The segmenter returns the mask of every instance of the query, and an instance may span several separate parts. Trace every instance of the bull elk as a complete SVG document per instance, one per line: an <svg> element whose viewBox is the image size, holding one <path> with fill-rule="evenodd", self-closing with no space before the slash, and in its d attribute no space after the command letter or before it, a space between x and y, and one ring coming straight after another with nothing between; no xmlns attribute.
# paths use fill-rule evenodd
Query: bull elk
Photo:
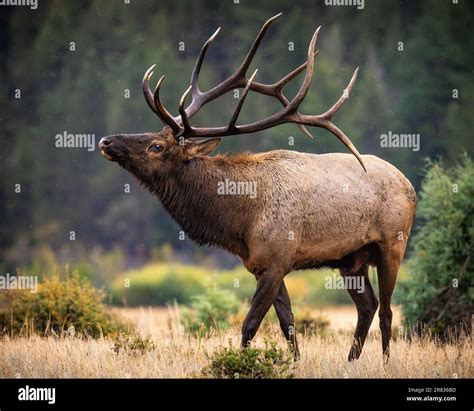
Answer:
<svg viewBox="0 0 474 411"><path fill-rule="evenodd" d="M146 71L143 81L143 92L148 105L166 125L161 131L127 135L113 135L102 138L99 144L102 155L130 172L152 193L158 197L164 207L190 238L200 245L218 246L240 257L244 265L257 279L256 290L242 328L242 347L248 346L267 312L274 305L283 332L295 355L299 355L290 300L284 281L285 276L294 270L328 267L339 269L343 277L354 277L364 282L364 291L347 289L357 308L358 318L354 338L349 354L349 361L359 357L370 326L379 304L368 275L369 264L377 267L380 305L379 312L383 354L388 358L392 316L390 304L400 264L403 258L416 207L416 196L413 187L400 171L390 164L372 155L361 156L350 140L331 120L349 97L358 73L356 69L347 87L337 102L322 115L305 115L298 110L310 87L314 68L315 48L319 27L315 32L310 43L306 62L274 84L265 84L254 81L256 72L247 80L247 71L266 31L279 14L264 24L243 62L234 74L210 90L203 92L198 85L198 78L207 49L219 33L218 29L202 47L191 76L190 85L179 102L179 116L172 116L159 99L164 76L160 78L153 93L148 85L155 65ZM319 155L282 150L259 153L220 154L213 157L208 156L218 145L221 137L244 134L265 130L284 123L295 123L306 135L311 136L305 126L321 127L331 132L352 152L357 161L350 154L327 154ZM244 88L227 126L219 127L197 127L189 121L205 104L237 88ZM270 96L278 100L283 107L270 117L248 124L238 124L237 119L249 91ZM220 195L218 185L226 180L237 182L254 182L258 196L240 195ZM304 71L304 80L296 96L289 101L282 89L294 78ZM191 92L191 103L185 108L186 99Z"/></svg>

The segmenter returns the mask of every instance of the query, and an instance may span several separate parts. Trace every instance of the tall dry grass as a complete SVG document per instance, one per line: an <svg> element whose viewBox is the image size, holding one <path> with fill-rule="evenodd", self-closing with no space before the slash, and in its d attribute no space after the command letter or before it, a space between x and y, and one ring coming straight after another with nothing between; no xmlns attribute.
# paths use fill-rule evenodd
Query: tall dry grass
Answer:
<svg viewBox="0 0 474 411"><path fill-rule="evenodd" d="M175 311L168 314L162 310L122 310L125 317L135 322L140 333L150 335L155 345L153 349L134 352L123 350L114 350L114 341L108 338L92 339L79 339L68 336L60 338L54 337L43 338L34 336L18 338L4 337L0 343L0 377L57 378L149 378L180 378L201 377L202 371L209 363L209 356L220 347L240 344L240 332L237 326L224 332L200 339L182 333L177 325ZM427 339L416 339L410 342L403 338L392 340L391 359L385 366L382 360L380 336L379 331L371 331L360 359L349 364L346 360L351 340L352 331L344 328L335 329L327 336L300 336L301 359L293 365L292 373L295 377L306 378L473 378L473 349L468 339L461 343L442 347ZM263 347L265 338L275 339L283 348L285 343L276 324L267 322L253 343Z"/></svg>

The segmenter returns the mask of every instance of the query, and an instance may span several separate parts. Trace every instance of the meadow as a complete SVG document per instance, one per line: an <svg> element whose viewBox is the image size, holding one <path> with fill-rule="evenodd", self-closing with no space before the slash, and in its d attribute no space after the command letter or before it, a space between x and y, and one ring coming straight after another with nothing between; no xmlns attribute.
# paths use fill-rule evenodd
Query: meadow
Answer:
<svg viewBox="0 0 474 411"><path fill-rule="evenodd" d="M108 337L96 339L66 335L60 337L33 335L26 337L16 337L4 336L0 344L0 378L15 378L193 378L208 377L204 372L215 352L230 345L238 347L240 340L240 328L235 324L225 331L213 332L204 337L197 337L183 332L179 325L180 309L174 308L115 308L116 313L134 324L136 332L144 338L144 343L138 347L130 344L120 344ZM292 363L288 374L296 378L472 378L474 354L471 344L467 339L452 345L441 346L426 338L409 341L403 336L397 334L397 327L391 346L391 357L387 365L382 362L380 336L376 317L360 360L350 363L346 360L356 319L355 309L349 306L319 308L316 313L330 320L328 332L299 336L301 355L300 361ZM266 340L270 339L286 351L286 343L280 334L279 326L270 316L258 333L253 345L262 348ZM400 324L400 309L395 307L394 325Z"/></svg>

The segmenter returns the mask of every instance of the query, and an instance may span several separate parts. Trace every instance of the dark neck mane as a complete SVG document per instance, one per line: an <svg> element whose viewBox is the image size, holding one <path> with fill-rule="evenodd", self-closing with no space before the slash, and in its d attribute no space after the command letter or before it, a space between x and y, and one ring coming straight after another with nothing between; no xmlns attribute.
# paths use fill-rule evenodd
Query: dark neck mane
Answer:
<svg viewBox="0 0 474 411"><path fill-rule="evenodd" d="M172 217L181 227L188 237L200 245L212 245L220 247L241 256L246 256L245 234L252 225L252 217L258 208L257 199L253 199L246 195L218 195L218 183L226 180L231 181L245 181L249 180L242 165L242 159L224 156L195 158L178 166L173 172L162 176L156 176L149 180L138 176L140 182L146 186L148 190L158 197L164 207Z"/></svg>

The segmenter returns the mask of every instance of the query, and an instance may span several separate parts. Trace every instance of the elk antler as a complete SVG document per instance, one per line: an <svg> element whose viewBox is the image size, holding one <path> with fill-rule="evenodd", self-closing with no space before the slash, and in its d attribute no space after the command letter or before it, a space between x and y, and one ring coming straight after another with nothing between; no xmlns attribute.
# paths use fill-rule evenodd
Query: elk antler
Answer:
<svg viewBox="0 0 474 411"><path fill-rule="evenodd" d="M321 115L309 115L301 114L298 110L310 87L314 69L315 45L320 27L315 31L308 49L307 61L274 84L264 84L253 81L257 71L247 80L246 75L249 67L264 35L273 21L283 13L279 13L265 22L241 65L234 74L213 88L205 92L200 91L198 84L198 79L200 71L207 49L219 32L220 28L206 41L201 50L192 73L190 85L181 98L179 106L179 116L173 117L162 104L159 97L159 92L164 76L159 80L154 93L150 91L149 82L155 65L148 69L143 79L143 89L146 100L151 109L159 116L161 120L171 128L176 138L183 136L187 138L200 137L220 137L251 133L267 129L285 123L295 123L307 136L312 137L304 126L309 125L323 128L334 134L357 158L364 170L366 169L359 152L347 136L332 122L332 118L348 98L357 77L359 68L356 69L348 85L339 99L331 108ZM223 127L192 127L188 120L199 111L203 105L236 88L245 88L228 125ZM272 116L250 124L236 125L236 121L249 90L274 97L282 104L283 108ZM299 91L291 101L286 98L282 91L284 87L288 83L306 68L306 73ZM191 91L192 101L185 110L184 105L187 96Z"/></svg>

